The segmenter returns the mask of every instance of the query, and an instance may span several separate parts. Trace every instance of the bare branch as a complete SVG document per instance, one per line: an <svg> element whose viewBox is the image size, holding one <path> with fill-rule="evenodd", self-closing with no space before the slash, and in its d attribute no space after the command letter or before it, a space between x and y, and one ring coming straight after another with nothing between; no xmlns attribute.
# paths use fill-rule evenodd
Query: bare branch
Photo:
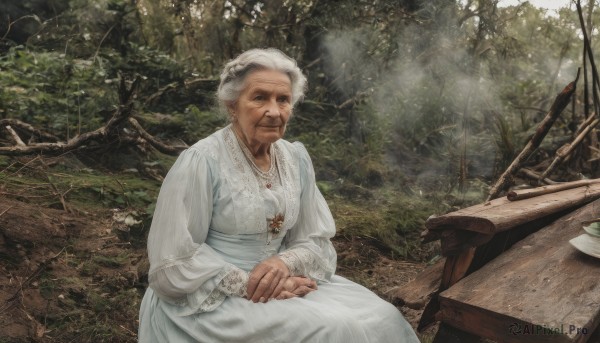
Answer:
<svg viewBox="0 0 600 343"><path fill-rule="evenodd" d="M129 123L137 130L141 137L150 143L154 148L163 153L170 155L177 155L183 150L187 149L187 146L171 146L164 143L158 140L147 132L139 123L135 118L129 118Z"/></svg>
<svg viewBox="0 0 600 343"><path fill-rule="evenodd" d="M138 76L132 83L130 87L126 86L125 80L121 78L119 90L119 96L121 103L116 110L112 118L108 121L106 125L94 131L88 132L69 140L66 142L44 143L39 143L28 145L19 145L7 147L0 147L0 154L9 155L24 155L42 153L55 155L74 150L83 146L93 140L102 139L113 133L118 129L119 125L126 121L132 113L133 109L133 101L135 93L140 82L140 78Z"/></svg>
<svg viewBox="0 0 600 343"><path fill-rule="evenodd" d="M25 144L22 140L10 125L7 125L5 128L11 135L14 141L17 146L25 146Z"/></svg>
<svg viewBox="0 0 600 343"><path fill-rule="evenodd" d="M35 15L26 15L19 18L13 21L10 21L10 17L9 20L7 30L4 34L0 39L1 40L5 40L11 30L13 25L18 22L25 19L33 19L41 25L43 24L38 16L34 14Z"/></svg>
<svg viewBox="0 0 600 343"><path fill-rule="evenodd" d="M21 121L17 119L0 119L0 126L10 125L12 127L28 133L31 135L39 137L52 142L57 142L59 139L55 136L49 133L40 130L27 123Z"/></svg>

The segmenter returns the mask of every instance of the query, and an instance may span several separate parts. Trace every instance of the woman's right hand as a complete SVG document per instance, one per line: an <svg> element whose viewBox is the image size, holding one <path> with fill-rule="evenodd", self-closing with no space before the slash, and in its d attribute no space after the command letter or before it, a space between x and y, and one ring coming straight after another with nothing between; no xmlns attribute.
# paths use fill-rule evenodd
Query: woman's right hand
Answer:
<svg viewBox="0 0 600 343"><path fill-rule="evenodd" d="M309 278L298 276L292 276L285 279L283 283L283 288L279 294L273 294L273 297L278 300L288 299L295 297L302 297L311 292L317 290L317 283L313 280Z"/></svg>

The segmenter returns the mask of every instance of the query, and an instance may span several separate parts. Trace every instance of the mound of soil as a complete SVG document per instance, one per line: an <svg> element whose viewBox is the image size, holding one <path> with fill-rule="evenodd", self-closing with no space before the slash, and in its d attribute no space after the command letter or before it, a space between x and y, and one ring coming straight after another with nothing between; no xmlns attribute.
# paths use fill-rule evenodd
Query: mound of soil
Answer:
<svg viewBox="0 0 600 343"><path fill-rule="evenodd" d="M0 341L16 342L111 341L135 341L137 329L135 307L139 305L139 290L144 288L144 267L140 266L145 255L145 246L136 247L120 238L115 233L111 212L104 215L85 213L71 214L64 211L39 207L16 201L3 199L0 202L0 316Z"/></svg>

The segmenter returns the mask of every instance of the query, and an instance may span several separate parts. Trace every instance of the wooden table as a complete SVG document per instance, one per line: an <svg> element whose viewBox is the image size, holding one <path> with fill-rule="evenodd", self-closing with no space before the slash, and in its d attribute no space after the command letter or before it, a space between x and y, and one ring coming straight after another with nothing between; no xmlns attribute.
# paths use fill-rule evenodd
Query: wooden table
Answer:
<svg viewBox="0 0 600 343"><path fill-rule="evenodd" d="M569 244L570 239L584 233L580 222L600 216L600 199L595 201L572 212L539 231L527 237L475 272L469 275L439 295L440 309L437 319L458 329L500 342L591 342L590 338L600 323L600 259L583 254Z"/></svg>

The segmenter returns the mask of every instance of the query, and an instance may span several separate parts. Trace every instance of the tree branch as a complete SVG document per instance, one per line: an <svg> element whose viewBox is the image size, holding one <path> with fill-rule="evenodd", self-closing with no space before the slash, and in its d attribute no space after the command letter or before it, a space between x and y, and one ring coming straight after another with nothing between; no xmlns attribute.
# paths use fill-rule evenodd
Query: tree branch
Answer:
<svg viewBox="0 0 600 343"><path fill-rule="evenodd" d="M119 94L120 104L112 117L105 126L93 131L82 134L71 139L66 142L40 143L25 145L19 145L7 147L0 147L0 154L9 155L24 155L40 153L51 154L61 154L81 147L91 141L105 138L116 131L119 126L132 114L134 96L140 82L140 78L136 77L129 88L122 77L119 88Z"/></svg>
<svg viewBox="0 0 600 343"><path fill-rule="evenodd" d="M182 151L188 148L187 146L171 146L164 143L160 141L151 135L146 131L144 129L135 118L129 118L128 120L131 125L135 128L142 138L149 142L152 147L165 154L172 155L178 155Z"/></svg>
<svg viewBox="0 0 600 343"><path fill-rule="evenodd" d="M6 125L8 126L5 126L6 130L10 133L14 141L17 146L25 146L25 144L22 140L10 125Z"/></svg>

